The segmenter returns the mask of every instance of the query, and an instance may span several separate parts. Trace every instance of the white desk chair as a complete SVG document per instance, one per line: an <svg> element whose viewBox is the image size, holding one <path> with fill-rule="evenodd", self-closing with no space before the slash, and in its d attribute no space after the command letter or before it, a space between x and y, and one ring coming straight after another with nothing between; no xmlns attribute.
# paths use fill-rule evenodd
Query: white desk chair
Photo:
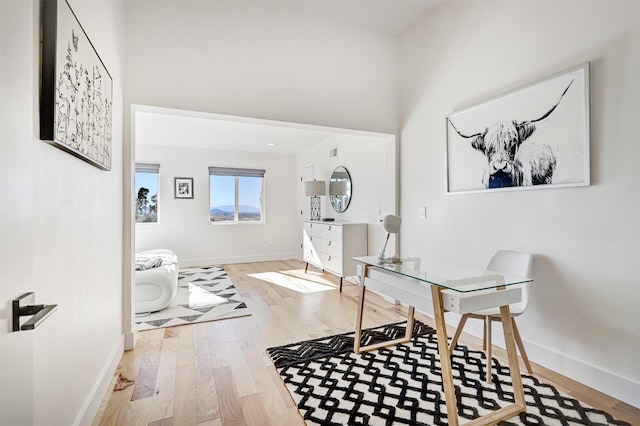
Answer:
<svg viewBox="0 0 640 426"><path fill-rule="evenodd" d="M532 277L532 271L533 255L529 253L524 253L507 250L499 250L493 256L487 264L486 269L491 271L530 278ZM491 326L493 321L501 321L499 308L497 307L463 315L450 344L449 351L451 354L455 347L459 337L468 318L484 319L483 348L487 357L487 368L486 375L488 384L492 381L491 369L492 357ZM528 302L531 283L519 284L522 290L522 301L509 305L513 326L516 343L528 373L532 373L532 369L530 364L520 335L514 318L520 315L526 310Z"/></svg>

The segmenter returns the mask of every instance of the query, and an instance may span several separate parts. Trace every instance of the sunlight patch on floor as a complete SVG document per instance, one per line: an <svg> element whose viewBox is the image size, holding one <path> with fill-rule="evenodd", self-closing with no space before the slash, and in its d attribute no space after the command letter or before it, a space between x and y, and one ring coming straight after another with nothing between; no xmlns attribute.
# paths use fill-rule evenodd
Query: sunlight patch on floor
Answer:
<svg viewBox="0 0 640 426"><path fill-rule="evenodd" d="M336 290L336 285L320 276L313 273L306 273L302 270L293 270L289 271L278 271L250 274L247 275L291 290L303 293L312 293L332 290Z"/></svg>
<svg viewBox="0 0 640 426"><path fill-rule="evenodd" d="M190 308L207 307L224 303L227 299L215 295L197 286L193 285L189 282L189 286L188 307Z"/></svg>

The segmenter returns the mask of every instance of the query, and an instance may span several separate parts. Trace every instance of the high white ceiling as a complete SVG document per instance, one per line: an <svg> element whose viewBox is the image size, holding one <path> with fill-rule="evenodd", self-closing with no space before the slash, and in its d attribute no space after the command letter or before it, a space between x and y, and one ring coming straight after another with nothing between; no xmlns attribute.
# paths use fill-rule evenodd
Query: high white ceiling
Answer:
<svg viewBox="0 0 640 426"><path fill-rule="evenodd" d="M255 5L284 9L316 19L327 21L332 21L338 24L345 24L352 28L357 28L374 31L397 36L401 35L414 25L439 4L447 0L190 0L190 3L201 3L209 5L215 5L235 7L239 6L248 7ZM186 0L125 0L129 3L179 3Z"/></svg>
<svg viewBox="0 0 640 426"><path fill-rule="evenodd" d="M269 3L284 4L294 9L299 13L307 14L316 19L335 21L337 23L346 24L352 28L359 28L397 36L402 35L419 21L436 6L446 0L260 0L261 3Z"/></svg>
<svg viewBox="0 0 640 426"><path fill-rule="evenodd" d="M330 136L333 132L314 129L310 126L298 126L288 123L274 122L266 120L254 120L237 117L152 108L145 111L137 111L135 117L136 145L176 146L203 149L210 149L294 155Z"/></svg>
<svg viewBox="0 0 640 426"><path fill-rule="evenodd" d="M135 145L146 145L209 149L228 151L254 152L283 155L295 155L327 138L339 135L355 135L359 137L384 138L382 134L284 122L162 108L142 106L135 106Z"/></svg>
<svg viewBox="0 0 640 426"><path fill-rule="evenodd" d="M330 129L321 127L217 115L148 107L138 107L135 117L136 144L148 145L173 146L294 155L327 138L336 133L345 133L340 129ZM313 19L329 21L352 28L398 36L406 32L436 6L446 0L241 0L207 0L208 3L238 5L248 6L252 3L290 10ZM177 0L126 0L130 2L173 2Z"/></svg>

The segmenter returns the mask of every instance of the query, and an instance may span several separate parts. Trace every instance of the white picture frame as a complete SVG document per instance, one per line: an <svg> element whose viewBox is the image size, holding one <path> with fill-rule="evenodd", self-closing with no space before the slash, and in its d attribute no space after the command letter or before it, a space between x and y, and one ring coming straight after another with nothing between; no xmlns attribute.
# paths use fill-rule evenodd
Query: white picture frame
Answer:
<svg viewBox="0 0 640 426"><path fill-rule="evenodd" d="M589 66L588 62L452 113L445 118L447 147L447 194L456 194L582 186L590 186Z"/></svg>

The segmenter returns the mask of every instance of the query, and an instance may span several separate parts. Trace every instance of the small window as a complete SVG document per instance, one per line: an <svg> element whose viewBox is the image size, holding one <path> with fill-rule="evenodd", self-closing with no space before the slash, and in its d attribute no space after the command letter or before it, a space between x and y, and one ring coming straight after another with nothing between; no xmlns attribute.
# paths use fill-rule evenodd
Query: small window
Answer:
<svg viewBox="0 0 640 426"><path fill-rule="evenodd" d="M264 222L263 186L265 170L213 167L209 167L210 179L210 222L227 223L250 222Z"/></svg>
<svg viewBox="0 0 640 426"><path fill-rule="evenodd" d="M135 219L136 223L154 223L158 222L158 183L159 165L153 164L136 163L135 176Z"/></svg>

